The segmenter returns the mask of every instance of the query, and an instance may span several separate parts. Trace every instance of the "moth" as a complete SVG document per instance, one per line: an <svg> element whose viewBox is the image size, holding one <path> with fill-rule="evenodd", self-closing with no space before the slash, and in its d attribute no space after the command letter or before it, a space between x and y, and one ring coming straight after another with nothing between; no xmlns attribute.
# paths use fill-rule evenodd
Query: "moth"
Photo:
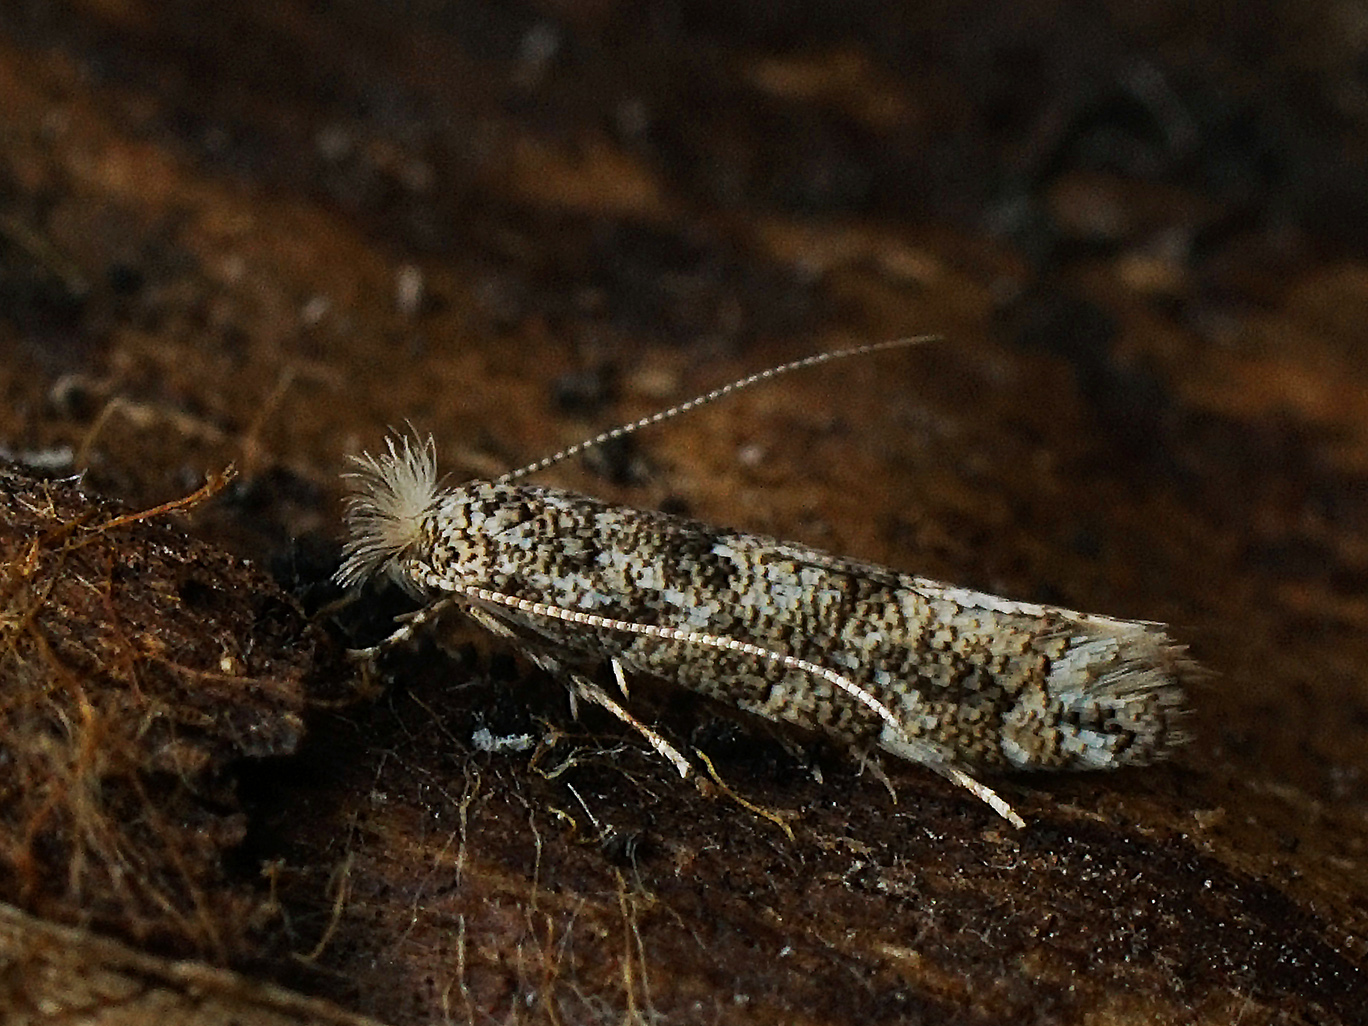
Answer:
<svg viewBox="0 0 1368 1026"><path fill-rule="evenodd" d="M379 645L354 653L368 660L452 607L513 644L581 698L603 706L636 730L687 779L694 768L672 744L628 710L630 679L647 675L767 719L821 734L863 756L879 750L933 770L969 791L1019 829L1025 821L977 774L1011 770L1102 770L1155 763L1185 742L1186 687L1201 670L1157 623L1119 619L999 597L778 540L655 511L610 504L573 492L521 483L522 479L586 449L798 368L928 341L919 336L828 352L760 372L499 477L448 487L439 479L434 441L392 436L380 454L354 456L345 516L348 535L336 581L345 587L386 576L425 605ZM616 682L616 698L591 675L606 665Z"/></svg>

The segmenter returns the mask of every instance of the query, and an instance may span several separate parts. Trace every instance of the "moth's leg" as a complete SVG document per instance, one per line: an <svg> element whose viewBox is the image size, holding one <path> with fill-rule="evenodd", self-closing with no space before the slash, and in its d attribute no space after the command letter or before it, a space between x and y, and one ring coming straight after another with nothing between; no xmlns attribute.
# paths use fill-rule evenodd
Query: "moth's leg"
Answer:
<svg viewBox="0 0 1368 1026"><path fill-rule="evenodd" d="M566 681L570 674L554 656L537 648L526 636L526 632L521 633L501 619L497 612L481 606L470 606L466 610L471 619L495 635L514 640L521 652L541 670L557 680ZM567 687L572 718L578 718L578 696L574 687Z"/></svg>
<svg viewBox="0 0 1368 1026"><path fill-rule="evenodd" d="M668 741L653 729L638 719L616 701L601 687L578 673L569 673L568 679L579 696L600 706L634 729L665 759L671 763L685 780L693 774L693 769L683 755ZM613 659L612 664L620 685L623 681L623 672L618 660Z"/></svg>
<svg viewBox="0 0 1368 1026"><path fill-rule="evenodd" d="M619 659L613 657L611 664L617 686L624 699L630 700L626 676L625 671Z"/></svg>
<svg viewBox="0 0 1368 1026"><path fill-rule="evenodd" d="M967 773L952 764L944 763L928 763L928 767L971 793L990 807L1017 829L1024 829L1026 824L1023 818L1013 810L1011 806L994 791Z"/></svg>
<svg viewBox="0 0 1368 1026"><path fill-rule="evenodd" d="M639 732L660 755L672 764L684 779L694 778L701 788L704 784L704 779L696 775L694 769L678 750L654 730L640 721L609 696L602 688L580 675L572 674L571 679L584 698L600 705ZM756 804L739 795L727 785L704 752L695 750L706 767L709 776L722 793L747 810L776 824L793 840L794 836L792 830L780 814ZM625 697L627 693L625 670L620 660L613 658L610 662L619 688Z"/></svg>
<svg viewBox="0 0 1368 1026"><path fill-rule="evenodd" d="M466 614L479 625L499 637L518 639L519 635L509 626L487 609L472 605L465 609Z"/></svg>
<svg viewBox="0 0 1368 1026"><path fill-rule="evenodd" d="M398 625L388 636L370 647L348 650L347 655L350 661L359 665L361 678L358 694L378 693L381 687L377 684L379 657L391 648L407 641L424 625L434 620L449 608L460 603L454 598L443 598L411 613L395 618Z"/></svg>
<svg viewBox="0 0 1368 1026"><path fill-rule="evenodd" d="M652 728L633 715L602 688L581 674L569 670L552 654L539 650L524 636L505 623L495 611L479 606L471 606L465 611L479 624L497 635L514 638L525 655L540 668L552 676L567 683L572 715L578 717L578 699L582 698L602 707L635 730L686 779L693 774L693 769L683 755L668 741ZM616 682L625 699L628 693L625 672L619 659L610 660Z"/></svg>
<svg viewBox="0 0 1368 1026"><path fill-rule="evenodd" d="M553 652L538 648L535 643L503 621L498 610L474 604L466 610L475 621L498 635L515 638L525 655L548 674L567 683L573 713L577 716L577 699L581 698L599 705L640 734L655 751L675 768L683 779L693 778L702 785L702 781L686 758L666 739L623 707L600 686L583 675L567 669ZM723 793L746 809L775 823L792 839L792 830L779 814L750 802L727 786L704 753L699 752L711 778ZM616 684L624 699L628 698L629 692L625 669L620 659L612 656L610 663Z"/></svg>
<svg viewBox="0 0 1368 1026"><path fill-rule="evenodd" d="M892 782L883 768L876 753L865 749L857 749L856 753L859 764L859 771L862 775L867 770L875 780L882 784L888 792L893 803L897 804L897 794Z"/></svg>
<svg viewBox="0 0 1368 1026"><path fill-rule="evenodd" d="M364 648L348 650L348 657L355 661L364 663L368 668L373 668L379 656L389 649L408 640L424 625L431 622L447 610L462 603L463 599L457 596L441 598L420 609L396 618L399 625L392 633L375 645Z"/></svg>
<svg viewBox="0 0 1368 1026"><path fill-rule="evenodd" d="M951 758L938 746L927 742L895 736L886 730L880 738L879 745L885 750L904 759L932 770L977 797L1015 827L1023 830L1027 824L1002 797L955 764Z"/></svg>

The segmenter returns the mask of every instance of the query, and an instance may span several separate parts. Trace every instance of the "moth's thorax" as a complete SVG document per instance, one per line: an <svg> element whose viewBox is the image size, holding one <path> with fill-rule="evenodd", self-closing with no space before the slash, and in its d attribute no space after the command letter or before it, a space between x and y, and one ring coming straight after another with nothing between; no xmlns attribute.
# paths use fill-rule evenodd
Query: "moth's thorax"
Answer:
<svg viewBox="0 0 1368 1026"><path fill-rule="evenodd" d="M563 530L555 499L562 494L553 490L475 480L442 493L423 516L417 545L400 560L399 576L410 591L430 598L454 590L450 585L496 586L513 578L520 578L550 556L557 533Z"/></svg>

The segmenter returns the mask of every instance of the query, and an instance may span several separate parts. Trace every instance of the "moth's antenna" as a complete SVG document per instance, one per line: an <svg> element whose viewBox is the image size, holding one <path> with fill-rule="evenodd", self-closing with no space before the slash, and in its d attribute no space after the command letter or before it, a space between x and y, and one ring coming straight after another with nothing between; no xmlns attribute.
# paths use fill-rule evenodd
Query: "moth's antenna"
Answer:
<svg viewBox="0 0 1368 1026"><path fill-rule="evenodd" d="M589 449L670 419L743 389L769 380L792 371L813 367L842 358L866 355L897 348L903 348L943 340L940 335L923 335L890 340L823 352L772 367L732 382L682 403L627 424L619 426L528 465L506 473L494 480L494 484L505 484L539 472Z"/></svg>

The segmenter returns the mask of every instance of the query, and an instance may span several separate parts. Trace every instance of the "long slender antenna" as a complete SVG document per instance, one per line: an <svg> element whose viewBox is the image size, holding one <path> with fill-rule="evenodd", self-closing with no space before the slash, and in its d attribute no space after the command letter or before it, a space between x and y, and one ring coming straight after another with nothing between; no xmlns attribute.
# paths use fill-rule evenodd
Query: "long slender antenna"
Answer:
<svg viewBox="0 0 1368 1026"><path fill-rule="evenodd" d="M940 335L923 335L890 340L823 352L772 367L732 382L677 405L607 431L528 465L506 473L495 479L494 484L505 484L542 471L584 451L670 419L746 388L769 380L792 371L809 368L839 359L876 353L889 349L904 348L942 340Z"/></svg>

